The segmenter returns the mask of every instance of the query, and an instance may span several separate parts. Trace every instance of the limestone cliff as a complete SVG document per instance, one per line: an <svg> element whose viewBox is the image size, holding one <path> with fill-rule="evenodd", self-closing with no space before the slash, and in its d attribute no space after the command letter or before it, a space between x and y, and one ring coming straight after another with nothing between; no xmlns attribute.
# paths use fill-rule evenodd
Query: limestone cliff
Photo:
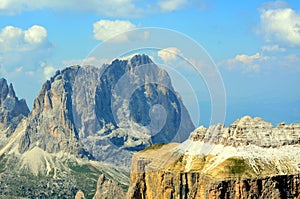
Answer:
<svg viewBox="0 0 300 199"><path fill-rule="evenodd" d="M291 198L296 198L300 197L299 193L300 187L299 175L300 171L299 167L300 163L300 147L299 143L300 137L300 124L287 124L281 123L275 129L270 123L266 122L260 118L253 118L246 116L236 121L228 127L221 125L216 125L208 128L200 127L190 134L190 138L181 144L175 143L164 145L155 145L134 155L132 165L132 169L130 179L130 186L127 198Z"/></svg>
<svg viewBox="0 0 300 199"><path fill-rule="evenodd" d="M140 178L134 185L139 188L131 189L127 197L127 198L138 199L146 198L149 199L167 199L171 198L178 199L214 199L218 198L223 199L237 199L260 198L268 198L272 199L287 198L300 198L300 175L282 175L250 179L237 180L239 179L217 181L206 177L196 172L181 173L167 172L152 172L146 174L144 178Z"/></svg>

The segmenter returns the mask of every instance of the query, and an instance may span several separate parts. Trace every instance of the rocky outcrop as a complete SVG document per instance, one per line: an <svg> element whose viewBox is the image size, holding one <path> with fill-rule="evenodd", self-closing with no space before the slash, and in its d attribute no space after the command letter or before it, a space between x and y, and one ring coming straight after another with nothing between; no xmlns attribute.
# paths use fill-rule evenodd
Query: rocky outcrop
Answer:
<svg viewBox="0 0 300 199"><path fill-rule="evenodd" d="M15 130L17 126L23 118L27 117L29 113L29 109L28 108L25 100L23 99L19 100L15 93L12 83L8 85L6 80L2 77L0 80L0 132L7 137L11 136L11 135Z"/></svg>
<svg viewBox="0 0 300 199"><path fill-rule="evenodd" d="M80 190L76 193L75 198L76 199L86 199L83 192Z"/></svg>
<svg viewBox="0 0 300 199"><path fill-rule="evenodd" d="M270 123L265 121L261 118L251 118L250 116L246 116L242 118L237 120L232 124L228 127L223 126L225 125L220 124L206 128L202 126L198 128L192 132L189 139L196 141L202 141L206 143L217 144L221 144L227 146L243 146L252 144L257 146L264 147L278 147L288 145L300 144L300 124L286 124L283 122L279 124L275 127Z"/></svg>
<svg viewBox="0 0 300 199"><path fill-rule="evenodd" d="M19 152L23 153L36 145L50 153L65 152L78 154L128 168L131 163L131 157L134 152L141 150L153 143L164 143L172 141L184 141L194 128L188 113L179 96L172 87L170 78L166 72L155 65L147 55L137 55L128 60L115 60L110 65L106 65L101 68L90 66L83 67L77 66L70 67L58 72L44 84L38 96L35 100L33 108L28 118L25 132L20 139Z"/></svg>
<svg viewBox="0 0 300 199"><path fill-rule="evenodd" d="M101 199L105 198L110 199L123 199L125 198L125 194L121 187L116 182L112 180L107 178L103 173L99 178L97 184L97 189L94 197L92 198L95 199Z"/></svg>
<svg viewBox="0 0 300 199"><path fill-rule="evenodd" d="M281 123L275 128L269 123L260 118L253 118L246 116L236 121L227 128L222 125L216 125L208 128L200 127L190 134L190 138L181 144L175 143L164 145L155 145L134 155L132 161L132 167L130 179L130 187L126 198L223 198L300 198L300 191L299 170L300 160L300 146L298 142L300 135L300 124L287 124Z"/></svg>

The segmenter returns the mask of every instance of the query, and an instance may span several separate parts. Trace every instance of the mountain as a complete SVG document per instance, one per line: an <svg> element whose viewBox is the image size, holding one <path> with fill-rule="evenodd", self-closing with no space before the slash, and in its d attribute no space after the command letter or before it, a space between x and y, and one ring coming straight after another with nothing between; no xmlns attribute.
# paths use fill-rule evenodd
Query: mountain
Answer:
<svg viewBox="0 0 300 199"><path fill-rule="evenodd" d="M193 131L188 139L182 143L172 143L164 145L154 145L134 155L133 158L130 180L130 186L127 198L217 198L300 198L300 191L299 170L300 160L300 146L299 142L300 138L300 124L290 124L280 123L275 128L269 123L260 118L253 118L246 116L237 120L228 127L220 124L206 128L202 126Z"/></svg>
<svg viewBox="0 0 300 199"><path fill-rule="evenodd" d="M167 143L173 141L184 141L194 128L188 113L179 96L174 90L167 72L157 67L147 55L137 55L129 60L116 60L102 68L73 66L57 72L51 79L45 83L34 103L32 111L28 117L26 129L26 133L22 135L19 146L19 152L23 153L37 146L50 153L55 153L61 151L74 153L101 161L128 168L131 162L131 157L134 152L141 150L154 143ZM120 87L117 93L116 86Z"/></svg>
<svg viewBox="0 0 300 199"><path fill-rule="evenodd" d="M27 117L28 113L29 115L29 110L25 100L23 99L19 100L15 93L12 83L8 85L6 79L2 78L0 80L0 132L1 140L5 139L11 135L15 130L17 126L23 118Z"/></svg>
<svg viewBox="0 0 300 199"><path fill-rule="evenodd" d="M174 141L184 141L194 128L188 113L180 97L173 88L167 72L156 66L147 55L137 55L128 60L115 60L111 63L100 68L92 66L72 66L56 72L56 74L44 83L34 102L31 112L22 112L22 106L18 105L13 113L23 113L22 118L14 127L14 131L8 134L3 130L0 135L8 135L0 150L0 186L0 195L10 196L33 197L69 198L76 196L81 197L80 189L88 199L93 197L96 191L96 185L100 175L104 174L105 183L101 190L114 186L116 191L126 191L129 184L129 170L132 155L136 152L146 148L154 143L164 143ZM2 97L7 100L12 97ZM7 94L7 96L14 96L14 94Z"/></svg>

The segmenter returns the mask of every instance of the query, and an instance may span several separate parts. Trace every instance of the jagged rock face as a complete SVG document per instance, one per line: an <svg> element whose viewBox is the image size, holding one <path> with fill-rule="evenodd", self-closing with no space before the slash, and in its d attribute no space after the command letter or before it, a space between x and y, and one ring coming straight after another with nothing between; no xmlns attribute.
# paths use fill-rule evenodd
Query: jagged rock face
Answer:
<svg viewBox="0 0 300 199"><path fill-rule="evenodd" d="M92 198L95 199L101 199L105 198L112 199L124 199L125 197L124 191L120 187L116 182L112 180L107 178L103 173L99 178L97 184L97 189L94 197Z"/></svg>
<svg viewBox="0 0 300 199"><path fill-rule="evenodd" d="M0 132L5 134L6 137L9 137L15 130L20 121L29 114L29 110L25 100L23 99L20 100L17 98L14 90L12 84L8 85L6 80L2 77L0 80Z"/></svg>
<svg viewBox="0 0 300 199"><path fill-rule="evenodd" d="M72 101L71 97L72 93L72 84L74 81L74 77L79 67L66 68L61 73L57 71L57 74L43 85L42 89L35 100L32 111L27 120L26 130L23 136L21 137L19 145L19 152L23 153L29 149L37 146L48 152L53 153L61 151L77 154L81 149L77 141L78 135L73 123L72 110Z"/></svg>
<svg viewBox="0 0 300 199"><path fill-rule="evenodd" d="M299 179L300 167L300 145L298 142L300 135L300 124L287 124L281 123L275 128L269 123L260 118L253 118L246 116L236 121L227 128L222 125L215 125L207 129L203 126L196 129L190 136L188 140L180 144L174 143L163 145L156 145L135 154L132 160L132 167L130 179L130 186L127 198L269 198L296 198L300 197L300 183ZM284 135L286 139L282 139Z"/></svg>
<svg viewBox="0 0 300 199"><path fill-rule="evenodd" d="M37 145L41 148L52 153L63 151L70 152L79 151L85 155L90 154L98 160L126 166L130 165L133 152L141 150L153 143L160 143L185 140L194 128L187 111L178 95L172 87L170 78L164 70L160 69L145 55L138 55L129 60L115 60L109 65L99 68L89 66L85 67L73 66L58 73L45 83L34 103L33 109L28 119L26 132L22 137L18 148L21 153ZM84 147L88 152L83 151ZM141 70L143 65L147 65Z"/></svg>
<svg viewBox="0 0 300 199"><path fill-rule="evenodd" d="M191 134L189 139L196 141L202 141L206 143L221 144L227 146L236 146L249 145L251 144L262 147L279 147L285 145L291 145L300 143L300 124L285 124L284 122L277 125L277 127L273 127L271 123L265 121L261 118L253 118L246 116L242 118L237 120L232 124L229 127L219 124L215 126L212 126L207 129L202 126L198 128L193 132Z"/></svg>
<svg viewBox="0 0 300 199"><path fill-rule="evenodd" d="M140 177L137 182L134 189L130 189L127 196L127 199L141 199L146 198L150 199L163 198L170 198L179 199L183 198L212 199L221 198L219 199L264 198L300 198L300 175L288 175L269 177L252 179L216 181L212 179L203 176L198 173L194 173L166 172L162 171L158 172L146 173L144 177Z"/></svg>

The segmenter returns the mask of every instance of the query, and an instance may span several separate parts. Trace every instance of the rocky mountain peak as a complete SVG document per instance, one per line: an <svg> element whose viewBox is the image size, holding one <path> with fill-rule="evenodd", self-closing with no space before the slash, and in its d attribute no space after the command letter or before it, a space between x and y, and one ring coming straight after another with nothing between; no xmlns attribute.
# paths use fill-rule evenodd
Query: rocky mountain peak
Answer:
<svg viewBox="0 0 300 199"><path fill-rule="evenodd" d="M131 65L134 66L139 66L147 64L153 64L153 62L150 58L150 57L144 54L140 55L137 55L133 56L130 60Z"/></svg>
<svg viewBox="0 0 300 199"><path fill-rule="evenodd" d="M23 118L28 116L29 112L29 110L25 100L23 99L19 100L15 93L13 86L11 83L8 86L7 80L1 77L0 82L0 111L1 109L0 116L0 130L3 131L6 136L10 136L14 131L19 123Z"/></svg>
<svg viewBox="0 0 300 199"><path fill-rule="evenodd" d="M173 141L184 141L194 128L189 115L178 94L172 86L170 77L166 72L155 65L147 55L136 55L129 60L116 59L110 64L105 65L101 68L90 66L72 66L57 72L50 80L46 81L34 102L33 109L28 119L27 129L21 140L19 151L23 152L37 145L48 152L70 151L79 150L79 145L82 144L82 148L98 160L129 166L133 152L141 150L153 143L163 143Z"/></svg>

